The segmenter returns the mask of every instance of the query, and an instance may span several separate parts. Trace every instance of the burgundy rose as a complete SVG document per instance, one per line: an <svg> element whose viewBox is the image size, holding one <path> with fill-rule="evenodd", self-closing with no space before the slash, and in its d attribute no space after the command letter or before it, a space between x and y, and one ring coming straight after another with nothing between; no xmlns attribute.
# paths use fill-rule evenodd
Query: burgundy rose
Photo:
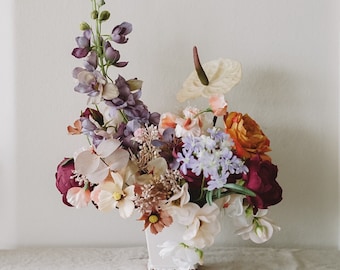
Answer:
<svg viewBox="0 0 340 270"><path fill-rule="evenodd" d="M67 202L66 196L69 189L73 187L78 187L83 185L79 185L79 182L75 181L71 176L73 175L74 167L74 162L73 158L65 158L60 162L57 167L57 171L55 175L56 179L56 186L57 188L63 196L62 200L64 201L62 202L68 206L73 206Z"/></svg>
<svg viewBox="0 0 340 270"><path fill-rule="evenodd" d="M198 176L189 169L188 169L186 175L182 174L182 176L188 184L189 188L190 197L190 201L195 203L202 207L206 202L205 197L204 195L201 199L202 185L204 186L202 187L206 187L206 182L207 182L211 179L204 179L204 178L203 174L198 175ZM203 184L202 181L206 181Z"/></svg>
<svg viewBox="0 0 340 270"><path fill-rule="evenodd" d="M269 160L261 160L260 156L255 156L250 159L246 161L246 165L249 169L249 173L244 176L245 183L245 187L255 192L258 195L255 197L248 197L249 203L253 205L257 209L265 209L269 206L274 205L278 203L282 200L282 189L276 180L278 170L277 166L272 164Z"/></svg>

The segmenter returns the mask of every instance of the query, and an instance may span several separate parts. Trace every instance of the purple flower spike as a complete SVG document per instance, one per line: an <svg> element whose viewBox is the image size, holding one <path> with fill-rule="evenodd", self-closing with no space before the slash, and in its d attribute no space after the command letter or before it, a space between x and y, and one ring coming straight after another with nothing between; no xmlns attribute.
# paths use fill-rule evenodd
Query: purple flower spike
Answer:
<svg viewBox="0 0 340 270"><path fill-rule="evenodd" d="M126 43L128 40L129 39L125 36L132 32L132 24L131 24L127 22L124 22L119 25L115 27L112 31L112 35L111 36L113 41L120 44Z"/></svg>
<svg viewBox="0 0 340 270"><path fill-rule="evenodd" d="M86 56L87 56L91 49L90 46L91 31L90 30L86 30L85 32L84 30L83 36L79 37L76 38L77 45L79 46L78 48L74 48L71 54L77 58L82 58Z"/></svg>
<svg viewBox="0 0 340 270"><path fill-rule="evenodd" d="M120 54L118 50L116 50L111 46L110 42L106 41L108 42L105 43L104 50L105 59L113 65L117 67L124 67L129 63L127 62L118 62L120 58Z"/></svg>

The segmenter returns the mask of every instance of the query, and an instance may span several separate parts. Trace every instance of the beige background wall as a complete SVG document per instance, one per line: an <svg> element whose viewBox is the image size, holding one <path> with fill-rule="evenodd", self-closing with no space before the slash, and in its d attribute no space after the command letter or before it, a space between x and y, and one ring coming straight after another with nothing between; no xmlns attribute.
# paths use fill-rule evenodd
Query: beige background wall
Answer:
<svg viewBox="0 0 340 270"><path fill-rule="evenodd" d="M255 1L235 0L171 0L105 0L112 15L107 30L125 20L135 25L129 43L121 49L122 59L131 62L120 73L127 78L136 77L144 80L143 99L149 106L150 110L162 112L179 109L175 94L183 81L192 70L192 46L198 45L202 63L220 57L232 58L241 62L243 67L243 80L227 97L231 110L247 112L259 122L271 140L273 162L279 165L279 181L284 189L284 201L271 209L271 216L282 228L266 246L281 247L338 247L340 231L339 216L338 128L339 124L339 2L316 0L259 0ZM1 1L7 12L2 11L1 22L1 98L0 169L0 247L27 246L123 246L144 244L143 224L134 220L139 216L124 221L115 214L101 214L92 207L81 210L72 209L62 205L59 195L54 185L55 165L65 156L69 156L80 146L86 144L85 138L67 136L66 125L71 124L85 105L85 98L73 91L74 83L71 72L74 67L81 64L69 54L75 46L74 38L80 34L78 27L80 22L89 18L90 0L15 0L12 7L7 1ZM250 245L232 234L232 229L226 222L220 242L226 245Z"/></svg>

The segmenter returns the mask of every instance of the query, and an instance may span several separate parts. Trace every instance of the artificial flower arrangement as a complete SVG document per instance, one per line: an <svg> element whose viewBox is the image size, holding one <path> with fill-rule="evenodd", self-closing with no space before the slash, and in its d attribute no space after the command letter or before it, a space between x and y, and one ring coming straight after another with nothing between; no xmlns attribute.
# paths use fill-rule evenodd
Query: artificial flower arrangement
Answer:
<svg viewBox="0 0 340 270"><path fill-rule="evenodd" d="M140 221L154 234L161 233L164 228L176 223L186 226L182 243L165 242L160 254L174 256L176 249L181 248L191 251L197 263L202 263L202 249L213 244L216 236L221 230L219 215L224 210L233 220L237 234L256 243L262 243L270 239L275 229L280 229L267 217L268 207L279 203L282 198L282 190L276 179L278 170L268 154L270 150L270 142L259 126L249 115L236 112L229 112L224 95L241 80L241 65L236 61L228 59L220 59L201 65L196 46L194 49L194 63L195 69L186 80L176 98L181 102L200 97L207 98L209 106L203 110L189 105L181 112L169 112L161 114L149 111L141 99L142 81L135 78L128 80L117 74L115 78L109 75L110 67L121 69L129 63L120 59L120 52L112 44L125 44L132 29L132 25L126 21L115 27L109 35L102 34L102 24L110 18L110 12L101 8L106 4L101 0L91 0L93 8L91 15L94 27L85 22L81 24L82 35L76 38L77 47L71 52L74 57L84 60L83 67L77 67L72 71L77 84L73 90L88 96L88 103L72 126L67 127L70 135L86 135L89 145L76 151L73 157L63 159L57 167L56 184L66 205L80 208L93 204L100 212L118 211L123 219L131 217L134 211L140 213ZM217 127L217 118L223 123L222 127Z"/></svg>

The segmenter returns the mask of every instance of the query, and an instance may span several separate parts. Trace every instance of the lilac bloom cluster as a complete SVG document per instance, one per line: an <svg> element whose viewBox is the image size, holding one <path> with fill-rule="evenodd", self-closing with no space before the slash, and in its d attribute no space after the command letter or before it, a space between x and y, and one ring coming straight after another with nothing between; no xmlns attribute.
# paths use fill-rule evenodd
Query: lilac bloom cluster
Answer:
<svg viewBox="0 0 340 270"><path fill-rule="evenodd" d="M208 130L210 136L203 135L199 137L187 136L183 138L183 145L182 152L178 153L177 161L181 164L180 169L183 174L187 174L187 170L191 170L194 174L198 176L202 173L208 184L207 190L211 191L215 189L220 189L226 184L230 175L237 174L247 173L248 169L242 160L235 155L232 151L233 142L229 135L215 128Z"/></svg>

